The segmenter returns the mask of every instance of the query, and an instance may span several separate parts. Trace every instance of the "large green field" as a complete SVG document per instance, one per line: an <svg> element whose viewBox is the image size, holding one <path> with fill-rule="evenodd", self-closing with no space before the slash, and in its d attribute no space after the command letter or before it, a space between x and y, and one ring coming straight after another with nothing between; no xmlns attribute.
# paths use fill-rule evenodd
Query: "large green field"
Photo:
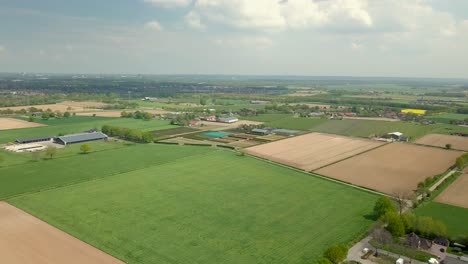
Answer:
<svg viewBox="0 0 468 264"><path fill-rule="evenodd" d="M468 114L461 114L451 113L447 113L445 114L440 114L432 116L429 116L428 119L432 120L438 123L444 123L448 124L451 120L459 120L457 121L467 120L468 118Z"/></svg>
<svg viewBox="0 0 468 264"><path fill-rule="evenodd" d="M160 145L140 145L126 146L122 148L117 145L115 147L87 154L78 154L78 144L60 154L55 158L51 160L29 161L25 163L0 168L0 199L29 192L34 192L74 183L95 179L144 168L155 165L171 161L177 161L182 158L193 155L202 154L213 150L209 148L205 148L185 146L184 147ZM9 158L5 156L5 161Z"/></svg>
<svg viewBox="0 0 468 264"><path fill-rule="evenodd" d="M144 130L149 131L171 128L176 127L169 124L169 121L155 120L147 121L128 118L89 117L80 117L76 116L76 117L46 120L37 120L38 123L46 124L48 126L41 127L22 129L6 130L0 131L0 143L11 142L19 138L43 137L48 136L56 136L61 133L64 134L77 133L96 128L100 129L104 125L111 125Z"/></svg>
<svg viewBox="0 0 468 264"><path fill-rule="evenodd" d="M0 171L2 185L6 181L11 188L2 187L2 197L13 194L12 189L18 192L37 185L34 179L49 178L49 182L55 183L60 179L73 177L102 177L96 180L14 197L8 201L59 228L129 263L311 263L322 255L325 249L332 244L349 242L367 230L372 221L368 217L376 200L376 195L246 156L239 156L232 152L205 147L153 146L137 146L49 161L37 166L24 169L25 173L18 169L6 172ZM179 157L181 152L194 154L184 158ZM22 186L16 185L19 174ZM115 175L103 178L101 174ZM76 173L78 167L85 171Z"/></svg>
<svg viewBox="0 0 468 264"><path fill-rule="evenodd" d="M435 202L432 201L419 207L415 211L415 213L420 216L428 216L443 222L447 226L448 230L449 236L453 237L457 237L463 235L468 237L468 226L467 222L468 218L468 209Z"/></svg>
<svg viewBox="0 0 468 264"><path fill-rule="evenodd" d="M330 120L312 128L312 131L360 137L369 137L370 135L394 132L401 132L410 137L410 141L430 133L449 134L452 132L468 132L468 127L462 127L453 125L443 124L422 125L418 123L404 122L400 121L394 122L381 121L359 120L353 120L346 119L342 120Z"/></svg>

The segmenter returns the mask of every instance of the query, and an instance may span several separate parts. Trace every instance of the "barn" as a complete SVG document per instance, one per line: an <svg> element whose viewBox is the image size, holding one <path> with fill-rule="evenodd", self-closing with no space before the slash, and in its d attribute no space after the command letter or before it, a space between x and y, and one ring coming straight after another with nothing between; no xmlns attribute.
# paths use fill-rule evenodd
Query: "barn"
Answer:
<svg viewBox="0 0 468 264"><path fill-rule="evenodd" d="M34 138L20 139L16 139L15 142L19 144L25 144L32 143L43 142L52 141L53 137L49 136L47 137L40 137Z"/></svg>
<svg viewBox="0 0 468 264"><path fill-rule="evenodd" d="M90 133L83 133L70 135L62 136L55 138L55 142L59 144L65 145L72 144L87 142L92 141L102 140L106 140L108 137L107 135L101 132L94 132Z"/></svg>

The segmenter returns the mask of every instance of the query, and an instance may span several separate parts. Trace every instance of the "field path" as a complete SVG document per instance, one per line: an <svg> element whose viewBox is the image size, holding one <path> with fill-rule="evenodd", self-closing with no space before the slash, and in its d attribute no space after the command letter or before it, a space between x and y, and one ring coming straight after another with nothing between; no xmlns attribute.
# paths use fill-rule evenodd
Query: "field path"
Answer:
<svg viewBox="0 0 468 264"><path fill-rule="evenodd" d="M64 263L73 264L122 264L123 262L81 241L19 209L5 202L0 202L0 255L3 263L14 264L25 264L29 263L42 264L60 264Z"/></svg>

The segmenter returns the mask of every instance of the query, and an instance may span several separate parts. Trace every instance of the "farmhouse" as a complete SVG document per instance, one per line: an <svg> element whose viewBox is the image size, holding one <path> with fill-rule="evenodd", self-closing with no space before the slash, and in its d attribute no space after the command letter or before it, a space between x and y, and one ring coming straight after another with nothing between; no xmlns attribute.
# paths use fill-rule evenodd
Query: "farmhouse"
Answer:
<svg viewBox="0 0 468 264"><path fill-rule="evenodd" d="M287 129L275 129L271 131L272 133L280 135L290 136L294 136L300 133L300 131Z"/></svg>
<svg viewBox="0 0 468 264"><path fill-rule="evenodd" d="M227 123L234 123L238 121L239 121L239 119L235 117L222 117L218 119L218 122Z"/></svg>
<svg viewBox="0 0 468 264"><path fill-rule="evenodd" d="M101 140L105 140L109 137L108 136L101 132L95 132L91 133L85 133L69 135L57 137L55 140L55 142L63 145L79 143L93 141Z"/></svg>
<svg viewBox="0 0 468 264"><path fill-rule="evenodd" d="M270 130L264 129L256 128L251 130L251 134L260 135L266 135L270 134Z"/></svg>
<svg viewBox="0 0 468 264"><path fill-rule="evenodd" d="M43 142L52 141L53 139L53 137L49 137L51 136L47 137L42 137L34 138L20 139L16 139L15 142L19 144L25 144L32 143Z"/></svg>

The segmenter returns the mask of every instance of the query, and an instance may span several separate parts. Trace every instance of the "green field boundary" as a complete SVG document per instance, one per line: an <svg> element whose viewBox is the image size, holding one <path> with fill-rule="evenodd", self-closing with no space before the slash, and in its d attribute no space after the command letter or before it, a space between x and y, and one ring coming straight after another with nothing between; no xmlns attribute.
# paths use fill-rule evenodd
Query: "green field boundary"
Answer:
<svg viewBox="0 0 468 264"><path fill-rule="evenodd" d="M7 196L0 198L0 201L6 201L6 200L31 194L50 191L65 187L82 184L93 181L103 180L109 177L117 176L123 174L135 171L143 170L149 168L180 161L186 159L209 154L210 152L206 153L201 153L183 157L177 159L164 162L143 167L140 167L128 170L118 172L99 177L95 177L77 181L73 181L63 184L52 186L42 189L33 191L25 192L24 193ZM219 149L213 152L220 151ZM183 147L182 145L178 147Z"/></svg>
<svg viewBox="0 0 468 264"><path fill-rule="evenodd" d="M314 172L311 172L303 170L290 166L283 164L270 160L252 155L242 152L243 153L249 157L265 162L286 168L293 170L297 172L300 172L310 176L319 178L342 185L345 185L352 188L369 193L375 194L381 196L393 197L391 195L387 194L360 186L328 177Z"/></svg>

